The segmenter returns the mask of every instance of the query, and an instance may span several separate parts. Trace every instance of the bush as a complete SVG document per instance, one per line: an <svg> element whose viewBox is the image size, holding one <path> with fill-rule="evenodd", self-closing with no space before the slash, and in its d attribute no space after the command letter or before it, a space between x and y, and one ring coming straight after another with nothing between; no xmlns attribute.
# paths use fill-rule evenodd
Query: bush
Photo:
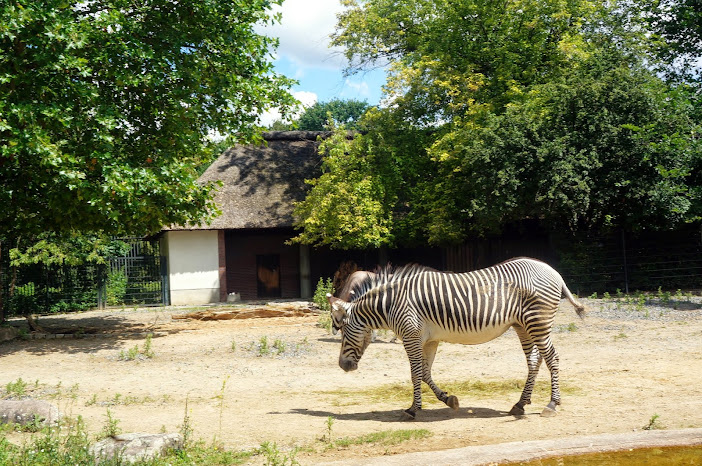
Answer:
<svg viewBox="0 0 702 466"><path fill-rule="evenodd" d="M127 291L127 277L123 270L116 270L109 273L106 286L106 300L108 305L124 304Z"/></svg>
<svg viewBox="0 0 702 466"><path fill-rule="evenodd" d="M334 287L331 278L327 278L326 281L322 278L320 278L317 284L317 286L313 297L313 301L318 307L324 311L330 312L331 310L326 294L334 294Z"/></svg>

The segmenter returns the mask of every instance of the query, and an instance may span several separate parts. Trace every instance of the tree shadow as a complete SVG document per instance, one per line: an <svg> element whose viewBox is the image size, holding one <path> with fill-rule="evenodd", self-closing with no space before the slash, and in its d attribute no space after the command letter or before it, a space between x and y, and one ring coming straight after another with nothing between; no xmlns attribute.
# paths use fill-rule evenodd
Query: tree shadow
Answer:
<svg viewBox="0 0 702 466"><path fill-rule="evenodd" d="M477 407L468 407L455 410L448 408L431 408L420 410L417 414L415 419L411 421L423 423L444 421L454 419L483 419L507 417L517 418L506 411L500 411L489 408ZM332 417L339 420L366 421L370 420L374 421L392 423L410 421L404 413L401 409L378 411L372 411L341 414L329 411L317 410L311 410L303 408L294 408L287 412L287 414L296 414L324 418ZM284 413L269 413L272 414L286 414Z"/></svg>
<svg viewBox="0 0 702 466"><path fill-rule="evenodd" d="M42 331L31 332L25 319L13 319L7 323L20 330L20 336L12 340L0 343L0 354L6 355L21 351L34 355L42 355L59 352L68 353L92 353L102 350L110 350L123 346L123 341L144 341L147 335L151 334L154 339L181 332L184 328L180 327L174 328L162 322L147 323L130 320L126 316L114 315L86 316L82 318L75 315L60 315L56 316L43 316L38 319Z"/></svg>

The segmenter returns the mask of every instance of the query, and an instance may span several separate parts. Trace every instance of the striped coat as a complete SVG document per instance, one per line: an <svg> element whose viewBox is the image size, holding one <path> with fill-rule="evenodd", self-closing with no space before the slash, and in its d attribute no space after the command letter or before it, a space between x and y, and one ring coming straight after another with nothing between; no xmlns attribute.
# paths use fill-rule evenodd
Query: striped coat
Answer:
<svg viewBox="0 0 702 466"><path fill-rule="evenodd" d="M339 364L346 371L355 370L370 340L372 329L390 329L401 338L409 357L414 390L413 403L405 413L412 419L421 407L421 381L427 383L438 398L454 409L458 408L458 398L449 395L436 386L431 377L431 369L439 342L478 344L492 340L511 328L515 329L527 359L528 377L521 397L511 410L511 414L523 414L525 405L530 403L534 383L541 361L545 360L551 374L551 400L541 414L553 416L560 401L558 377L559 358L551 340L551 330L556 312L562 295L571 302L580 316L585 308L572 296L559 273L543 262L527 258L516 258L488 268L461 274L445 273L415 265L394 269L387 268L368 278L355 289L353 303L328 296L332 309L333 329L343 331Z"/></svg>

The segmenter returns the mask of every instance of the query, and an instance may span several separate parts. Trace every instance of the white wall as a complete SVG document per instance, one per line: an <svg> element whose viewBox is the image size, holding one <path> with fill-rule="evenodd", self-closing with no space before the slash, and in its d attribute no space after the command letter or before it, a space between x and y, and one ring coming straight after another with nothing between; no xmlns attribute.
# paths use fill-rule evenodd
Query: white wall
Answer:
<svg viewBox="0 0 702 466"><path fill-rule="evenodd" d="M161 245L162 254L166 255L168 259L169 282L172 305L192 305L219 302L220 298L218 235L217 230L194 230L190 231L168 231L164 234Z"/></svg>

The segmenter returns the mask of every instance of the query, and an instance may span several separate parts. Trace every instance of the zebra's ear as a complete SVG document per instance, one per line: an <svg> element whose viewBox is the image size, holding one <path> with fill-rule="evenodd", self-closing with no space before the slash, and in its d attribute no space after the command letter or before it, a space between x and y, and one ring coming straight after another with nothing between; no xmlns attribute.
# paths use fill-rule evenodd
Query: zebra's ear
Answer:
<svg viewBox="0 0 702 466"><path fill-rule="evenodd" d="M331 294L327 294L327 298L329 302L331 307L332 327L332 332L335 336L340 328L341 329L346 321L347 315L345 307L343 305L344 302L342 300L332 296Z"/></svg>

